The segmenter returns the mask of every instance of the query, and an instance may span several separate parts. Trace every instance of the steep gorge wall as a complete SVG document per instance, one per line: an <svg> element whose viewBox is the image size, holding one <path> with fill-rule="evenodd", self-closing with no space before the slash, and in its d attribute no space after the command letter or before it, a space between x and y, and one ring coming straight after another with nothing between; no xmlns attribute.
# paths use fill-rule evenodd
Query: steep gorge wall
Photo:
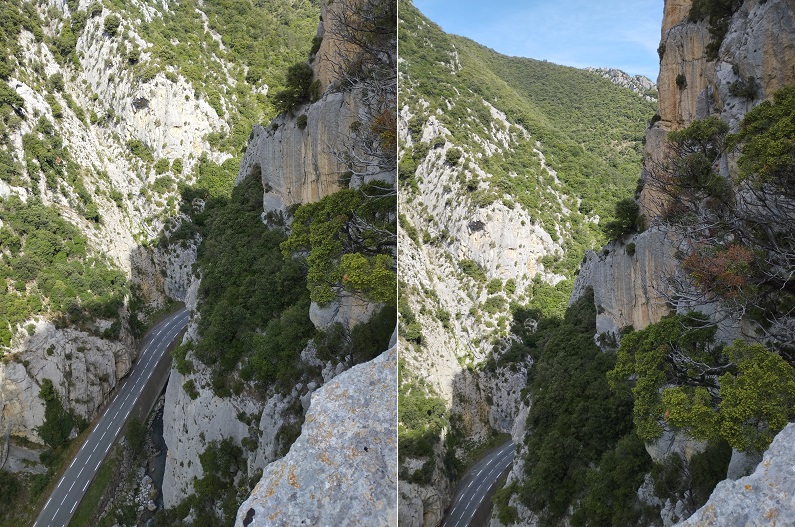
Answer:
<svg viewBox="0 0 795 527"><path fill-rule="evenodd" d="M247 388L239 395L219 398L210 388L209 369L194 359L194 371L184 375L173 369L166 395L164 436L169 449L163 491L167 509L193 493L193 481L204 473L197 459L211 441L229 438L248 447L246 468L238 474L260 482L237 516L241 522L250 509L257 511L252 525L261 525L269 517L279 525L297 525L303 521L358 525L397 525L393 498L396 486L394 417L397 409L394 394L396 353L394 348L374 360L348 370L347 362L319 360L312 340L295 360L320 371L320 378L298 382L286 393L272 393L267 399ZM328 13L340 10L339 4L356 5L348 0L322 3L322 22L317 35L323 41L311 64L320 87L314 99L278 116L268 126L254 126L238 172L237 184L250 176L260 177L264 191L262 221L287 217L290 206L315 202L342 189L375 179L394 184L395 174L365 155L363 172L352 179L346 174L355 142L357 128L370 129L372 117L362 86L344 87L338 82L341 74L337 66L326 64L334 47L335 17ZM343 292L323 307L312 302L309 318L319 330L339 322L348 330L369 319L381 305ZM197 340L197 322L201 310L196 295L201 278L193 280L188 304L193 314L185 340ZM294 444L285 430L299 427L300 434ZM192 381L197 391L192 398L183 385ZM257 417L247 424L241 421L241 415ZM296 502L295 490L301 488L301 502Z"/></svg>
<svg viewBox="0 0 795 527"><path fill-rule="evenodd" d="M668 0L665 4L660 47L661 61L658 83L660 119L646 130L645 166L642 176L648 182L667 155L665 139L668 132L684 128L695 120L716 114L735 131L746 112L782 87L795 83L795 10L790 2L747 0L732 17L716 60L708 60L707 47L712 38L705 21L695 23L688 20L691 4L690 0ZM666 201L655 185L646 184L639 197L640 212L645 216L649 230L617 244L608 245L598 257L591 252L584 263L575 287L572 302L578 298L586 286L594 286L596 305L605 308L598 318L600 331L616 333L620 328L630 325L639 330L670 312L666 302L674 297L671 283L681 272L673 257L678 242L657 226L656 220ZM731 94L728 87L734 82L754 78L758 95L753 99ZM726 154L719 165L724 178L736 174L736 159ZM728 341L739 333L738 320L723 323L721 336ZM711 306L697 306L682 300L679 309L698 309L710 313ZM629 258L625 247L630 244L635 244L635 255Z"/></svg>
<svg viewBox="0 0 795 527"><path fill-rule="evenodd" d="M156 178L153 170L130 153L125 143L133 138L147 144L155 159L183 160L185 171L173 175L177 181L185 179L202 151L219 162L229 156L212 150L206 140L207 134L229 128L204 99L195 99L192 87L178 74L174 83L161 73L143 82L129 69L123 50L128 44L143 48L142 59L146 61L148 44L132 21L123 21L124 38L112 38L104 32L103 22L110 13L106 8L99 17L90 18L76 45L80 68L59 64L48 45L37 41L27 29L20 32L19 78L11 78L7 84L23 98L26 117L10 137L13 158L24 161L22 136L33 131L38 117L48 118L79 168L102 221L90 223L76 211L69 191L49 188L36 174L24 174L24 186L14 186L0 180L0 196L16 195L29 201L32 187L38 187L43 203L56 207L66 220L78 227L98 254L107 255L138 289L148 309L160 309L170 300L184 300L191 279L196 250L194 241L174 245L147 244L162 233L170 207L167 201L177 196L176 187L153 200L145 195L146 186ZM14 361L0 364L0 407L3 413L0 428L39 443L37 429L43 422L43 402L38 396L41 381L51 379L63 402L77 415L90 421L135 360L138 348L124 321L118 341L104 339L74 328L56 328L47 316L37 316L23 324L33 329L31 335L20 329L7 353ZM64 115L58 118L45 98L49 89L46 79L57 73L64 79L63 92L52 92ZM65 22L50 18L50 12L41 11L46 33L56 35ZM85 115L80 117L66 102L65 96L69 94ZM95 334L101 334L111 322L95 321ZM97 123L89 122L89 114L103 116ZM49 9L66 10L65 2ZM44 65L40 77L36 65ZM120 316L126 321L126 309Z"/></svg>

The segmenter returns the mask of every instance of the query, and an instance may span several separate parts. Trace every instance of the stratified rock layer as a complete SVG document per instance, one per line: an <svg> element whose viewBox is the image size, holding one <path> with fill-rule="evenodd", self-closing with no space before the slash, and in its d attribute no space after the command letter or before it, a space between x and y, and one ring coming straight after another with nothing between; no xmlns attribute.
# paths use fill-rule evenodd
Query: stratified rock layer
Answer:
<svg viewBox="0 0 795 527"><path fill-rule="evenodd" d="M371 361L354 367L327 383L314 394L301 434L285 457L269 465L251 496L239 509L235 526L266 527L323 526L336 527L350 526L373 527L397 525L397 511L395 505L397 438L395 418L397 409L396 388L396 347Z"/></svg>
<svg viewBox="0 0 795 527"><path fill-rule="evenodd" d="M750 475L734 481L726 480L719 483L707 503L687 520L676 525L676 527L744 527L783 526L792 525L795 518L795 451L792 447L795 442L795 424L789 424L776 437L754 472Z"/></svg>

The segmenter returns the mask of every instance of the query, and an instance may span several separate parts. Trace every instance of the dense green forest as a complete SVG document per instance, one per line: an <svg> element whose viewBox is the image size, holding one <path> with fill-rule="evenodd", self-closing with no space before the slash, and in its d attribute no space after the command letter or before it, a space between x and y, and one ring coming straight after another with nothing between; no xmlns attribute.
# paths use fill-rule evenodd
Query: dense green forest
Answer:
<svg viewBox="0 0 795 527"><path fill-rule="evenodd" d="M674 312L643 329L623 328L619 344L600 339L601 352L593 340L595 307L587 295L569 308L563 320L545 320L543 314L515 311L514 333L523 340L498 360L507 363L530 356L534 362L528 387L532 402L524 444L528 451L524 479L499 491L496 501L500 517L506 522L517 520L516 511L508 502L513 495L542 518L540 525L554 525L570 513L572 525L630 526L656 520L657 510L638 500L636 491L649 473L654 494L663 500L682 501L690 513L705 503L718 481L724 480L733 449L756 457L766 450L777 433L795 418L795 370L791 334L785 330L793 299L791 271L786 270L791 257L792 190L788 182L794 161L783 137L791 137L795 112L795 89L789 87L747 113L735 135L716 115L692 122L687 128L669 133L667 157L648 181L664 194L666 206L657 220L674 239L687 241L675 256L690 279L688 297L710 306L713 317L697 312ZM668 430L703 442L704 447L687 459L676 453L654 464L642 444L654 444ZM743 340L719 340L717 317L741 317L747 328ZM719 161L729 150L738 153L739 174L726 178L718 172ZM522 320L527 316L540 321L536 332L528 332ZM638 212L627 205L626 219ZM755 205L766 204L767 208L751 208L748 199ZM711 226L707 234L700 227L706 222Z"/></svg>
<svg viewBox="0 0 795 527"><path fill-rule="evenodd" d="M592 290L568 308L563 318L550 318L533 309L515 310L513 331L521 340L489 367L527 358L533 359L527 390L532 399L523 446L526 450L524 478L500 490L495 499L499 518L507 525L518 520L517 512L508 502L514 493L524 505L539 515L539 525L553 527L567 517L577 527L610 525L627 527L653 522L660 512L638 499L638 490L647 474L651 475L653 491L658 497L675 501L685 499L688 507L697 508L705 502L717 482L724 479L731 452L729 445L719 437L711 437L706 449L686 460L675 454L661 463L652 462L642 440L649 438L633 423L634 393L626 383L615 384L609 379L626 378L618 367L616 350L601 350L594 341L596 312ZM624 360L624 342L633 342L627 335L618 354L618 365ZM526 320L538 320L536 331L529 330ZM655 330L670 335L670 326Z"/></svg>
<svg viewBox="0 0 795 527"><path fill-rule="evenodd" d="M0 257L0 277L5 285L0 291L0 346L9 346L13 328L33 315L42 314L56 318L58 325L75 325L96 333L95 319L112 320L111 328L98 332L102 337L117 338L121 327L119 310L129 292L125 275L114 268L105 258L94 252L78 229L63 219L57 209L34 200L25 203L14 196L0 201L0 242L3 248Z"/></svg>

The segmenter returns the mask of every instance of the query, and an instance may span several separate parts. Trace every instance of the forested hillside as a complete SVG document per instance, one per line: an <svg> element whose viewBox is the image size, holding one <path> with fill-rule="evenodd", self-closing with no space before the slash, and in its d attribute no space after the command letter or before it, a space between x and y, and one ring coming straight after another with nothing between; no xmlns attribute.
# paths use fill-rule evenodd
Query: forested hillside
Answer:
<svg viewBox="0 0 795 527"><path fill-rule="evenodd" d="M617 204L635 193L642 160L643 134L657 109L643 94L615 84L597 73L530 59L503 56L466 38L446 34L407 2L400 2L400 62L400 293L399 314L401 337L399 442L401 468L401 525L436 525L447 506L456 480L478 453L508 436L522 411L529 384L533 361L541 362L523 346L517 331L538 329L540 341L558 341L571 333L580 348L563 367L577 369L599 356L585 321L580 335L562 321L577 272L586 250L601 246L617 217ZM581 373L585 379L595 378L611 367L608 360L594 364ZM608 415L627 405L616 398L593 410ZM602 453L607 438L593 437L582 449ZM555 353L567 346L561 342L549 345L549 373L556 368ZM594 458L586 453L584 459L572 458L572 463L586 467ZM556 337L540 337L542 328L554 328ZM576 414L574 399L559 412ZM609 393L606 385L594 394Z"/></svg>
<svg viewBox="0 0 795 527"><path fill-rule="evenodd" d="M316 2L180 1L0 1L0 195L0 294L0 425L3 462L10 442L9 473L3 471L1 525L22 525L31 518L38 500L47 498L47 484L67 457L71 440L90 423L134 362L141 335L158 316L185 300L191 283L196 253L220 204L230 199L242 154L254 125L271 119L281 110L274 95L289 89L288 68L304 61L314 45L320 9ZM129 519L128 503L118 502L117 513ZM296 275L296 288L300 291L302 278Z"/></svg>
<svg viewBox="0 0 795 527"><path fill-rule="evenodd" d="M793 130L793 55L770 51L753 54L774 37L779 50L792 48L793 32L781 27L795 21L795 11L787 1L700 1L666 4L660 48L659 111L647 129L642 178L634 198L620 201L616 220L607 225L608 244L584 257L564 321L545 321L542 313L530 314L538 325L526 324L527 313L515 312L514 334L522 339L513 348L533 361L527 393L527 417L519 432L519 452L507 485L499 492L493 525L710 525L733 526L774 523L792 514L792 506L782 504L789 490L780 468L790 466L792 422L795 418L795 364L792 353L793 247L792 243L793 193L784 181L792 175L792 156L784 145ZM591 418L601 416L599 426Z"/></svg>

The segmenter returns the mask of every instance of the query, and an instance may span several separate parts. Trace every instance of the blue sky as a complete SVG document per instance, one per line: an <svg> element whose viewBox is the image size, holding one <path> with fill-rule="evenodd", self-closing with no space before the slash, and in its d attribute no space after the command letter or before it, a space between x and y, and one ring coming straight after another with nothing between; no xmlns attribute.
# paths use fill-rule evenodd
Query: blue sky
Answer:
<svg viewBox="0 0 795 527"><path fill-rule="evenodd" d="M615 67L632 74L643 74L656 82L659 63L656 51L659 43L664 0L414 0L414 5L426 16L448 32L468 37L503 54L547 60L555 63L578 67Z"/></svg>

